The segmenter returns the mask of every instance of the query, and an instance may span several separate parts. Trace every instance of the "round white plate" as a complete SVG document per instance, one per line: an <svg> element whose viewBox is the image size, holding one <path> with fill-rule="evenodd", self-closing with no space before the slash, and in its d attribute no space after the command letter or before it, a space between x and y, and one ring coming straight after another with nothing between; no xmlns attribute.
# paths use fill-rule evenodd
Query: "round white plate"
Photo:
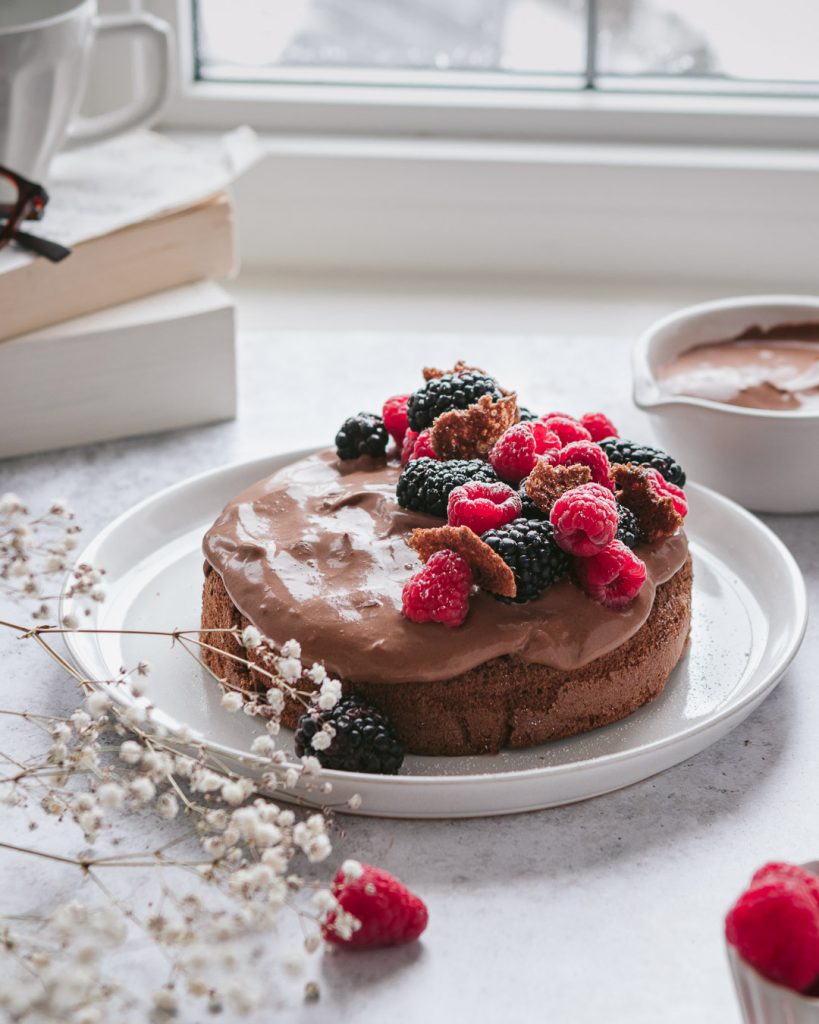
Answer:
<svg viewBox="0 0 819 1024"><path fill-rule="evenodd" d="M603 794L651 776L696 754L734 728L770 693L800 647L807 615L805 585L789 551L766 526L733 502L692 483L687 490L691 510L687 523L695 570L692 635L689 650L672 675L661 698L621 722L587 734L525 750L465 758L407 757L399 777L325 771L322 778L333 783L333 794L323 801L340 807L354 792L362 796L361 814L400 817L462 817L509 813L555 806ZM140 660L151 660L154 669L147 678L147 696L158 710L158 718L172 731L182 725L194 731L214 755L264 763L246 752L263 725L243 714L229 714L220 707L221 690L209 673L167 639L123 634L115 631L195 629L199 622L202 573L201 538L226 502L246 487L308 452L292 452L211 471L171 487L131 509L103 530L79 559L105 569L108 597L82 625L114 633L78 633L66 638L74 661L91 680L114 678L120 666L133 667ZM117 700L124 700L121 690L110 689ZM281 744L291 743L283 729Z"/></svg>

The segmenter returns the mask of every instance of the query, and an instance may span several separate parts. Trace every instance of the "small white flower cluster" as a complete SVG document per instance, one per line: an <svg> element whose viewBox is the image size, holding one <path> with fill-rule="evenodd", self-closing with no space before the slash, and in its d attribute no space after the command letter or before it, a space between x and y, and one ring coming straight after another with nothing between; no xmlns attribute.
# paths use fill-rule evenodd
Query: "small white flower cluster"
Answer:
<svg viewBox="0 0 819 1024"><path fill-rule="evenodd" d="M0 496L0 594L22 602L32 602L31 614L34 619L44 619L50 614L50 603L56 598L58 587L71 564L71 553L76 549L79 527L73 523L74 514L65 501L56 498L45 513L33 516L19 497L11 492ZM103 601L102 573L86 565L75 567L67 592L68 596L78 598L81 607L86 601ZM76 628L76 623L71 618L65 628Z"/></svg>

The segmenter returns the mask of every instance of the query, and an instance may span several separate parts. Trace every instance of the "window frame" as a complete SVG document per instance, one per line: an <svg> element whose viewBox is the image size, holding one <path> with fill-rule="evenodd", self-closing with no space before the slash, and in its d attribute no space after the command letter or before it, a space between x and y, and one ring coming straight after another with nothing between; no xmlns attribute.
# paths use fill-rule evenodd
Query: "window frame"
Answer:
<svg viewBox="0 0 819 1024"><path fill-rule="evenodd" d="M611 75L601 79L607 90L557 88L567 77L556 75L551 88L543 88L544 76L537 77L538 87L533 87L534 76L516 76L514 84L503 84L503 75L479 76L484 85L392 85L343 82L316 84L293 81L263 83L196 80L192 0L143 0L144 7L173 24L177 41L177 82L161 123L172 128L223 129L245 122L260 131L329 136L420 136L439 139L473 138L507 140L781 147L808 148L819 146L819 98L815 86L779 88L777 95L761 95L755 83L744 89L735 83L715 83L716 92L682 91L674 81L646 77L639 89ZM645 91L645 85L662 86L662 91ZM433 73L425 77L430 82L442 77Z"/></svg>

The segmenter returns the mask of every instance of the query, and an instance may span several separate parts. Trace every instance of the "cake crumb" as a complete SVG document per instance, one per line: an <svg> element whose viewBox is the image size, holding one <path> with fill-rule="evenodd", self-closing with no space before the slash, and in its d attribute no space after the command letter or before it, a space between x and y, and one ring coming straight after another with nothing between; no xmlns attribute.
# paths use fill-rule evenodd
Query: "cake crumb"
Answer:
<svg viewBox="0 0 819 1024"><path fill-rule="evenodd" d="M515 598L517 590L514 574L511 569L495 551L467 526L447 526L413 529L409 543L425 563L436 551L447 549L457 552L469 563L476 583L482 588L507 598Z"/></svg>
<svg viewBox="0 0 819 1024"><path fill-rule="evenodd" d="M683 524L683 518L676 510L671 496L659 494L653 487L650 475L645 467L629 463L612 465L611 476L615 483L617 500L632 511L638 520L643 538L650 543L673 535Z"/></svg>
<svg viewBox="0 0 819 1024"><path fill-rule="evenodd" d="M467 365L465 361L459 359L451 369L444 370L433 367L424 367L422 372L425 381L429 381L447 375L461 373L467 371L475 372L483 375L487 375L485 371L478 367Z"/></svg>
<svg viewBox="0 0 819 1024"><path fill-rule="evenodd" d="M545 459L539 459L537 463L526 480L525 487L527 494L538 508L548 516L556 500L566 492L591 481L592 477L591 471L588 466L578 464L565 466L561 465L553 466Z"/></svg>
<svg viewBox="0 0 819 1024"><path fill-rule="evenodd" d="M484 395L473 405L464 410L451 410L438 416L430 430L430 442L437 455L443 459L462 459L485 458L491 448L509 426L518 421L519 413L515 393L495 401L488 395Z"/></svg>

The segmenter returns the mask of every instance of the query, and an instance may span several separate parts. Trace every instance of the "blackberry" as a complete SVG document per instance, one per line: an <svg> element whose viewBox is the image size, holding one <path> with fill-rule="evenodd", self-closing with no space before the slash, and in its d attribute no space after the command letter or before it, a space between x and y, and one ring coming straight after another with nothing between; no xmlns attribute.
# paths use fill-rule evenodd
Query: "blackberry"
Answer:
<svg viewBox="0 0 819 1024"><path fill-rule="evenodd" d="M520 405L519 412L520 421L523 422L535 421L539 419L538 415L527 408Z"/></svg>
<svg viewBox="0 0 819 1024"><path fill-rule="evenodd" d="M494 399L500 399L502 395L495 381L490 377L474 371L465 371L454 374L446 374L438 378L433 378L410 396L407 408L408 419L410 428L419 432L432 424L437 417L451 409L464 409L476 403L483 395L488 394Z"/></svg>
<svg viewBox="0 0 819 1024"><path fill-rule="evenodd" d="M385 454L388 442L388 435L382 418L374 414L362 412L357 415L350 417L345 421L335 437L336 450L340 459L345 460L354 459L364 455L379 457Z"/></svg>
<svg viewBox="0 0 819 1024"><path fill-rule="evenodd" d="M395 775L403 763L404 752L386 715L356 695L343 696L331 711L312 709L300 717L295 734L295 749L298 756L309 754L315 756L323 767L340 770ZM313 738L327 722L335 729L335 735L326 749L316 749L312 744Z"/></svg>
<svg viewBox="0 0 819 1024"><path fill-rule="evenodd" d="M488 531L480 538L497 552L513 571L517 586L516 603L523 603L535 599L542 591L556 582L567 573L570 561L569 556L555 544L552 525L547 520L537 520L520 517L502 527ZM508 603L510 599L498 598Z"/></svg>
<svg viewBox="0 0 819 1024"><path fill-rule="evenodd" d="M408 462L399 478L396 491L398 504L404 508L446 518L449 494L453 489L470 481L492 483L497 481L497 475L489 464L480 460L460 460L440 461L424 457Z"/></svg>
<svg viewBox="0 0 819 1024"><path fill-rule="evenodd" d="M518 492L522 504L521 517L534 520L545 520L549 518L535 503L528 494L526 490L526 478L521 483Z"/></svg>
<svg viewBox="0 0 819 1024"><path fill-rule="evenodd" d="M670 455L659 449L646 445L615 437L610 437L598 442L612 464L622 464L629 463L649 466L659 471L666 480L681 487L685 485L686 475L683 469Z"/></svg>
<svg viewBox="0 0 819 1024"><path fill-rule="evenodd" d="M641 541L641 531L638 519L634 513L624 505L618 504L617 509L619 519L619 523L616 538L632 550Z"/></svg>

